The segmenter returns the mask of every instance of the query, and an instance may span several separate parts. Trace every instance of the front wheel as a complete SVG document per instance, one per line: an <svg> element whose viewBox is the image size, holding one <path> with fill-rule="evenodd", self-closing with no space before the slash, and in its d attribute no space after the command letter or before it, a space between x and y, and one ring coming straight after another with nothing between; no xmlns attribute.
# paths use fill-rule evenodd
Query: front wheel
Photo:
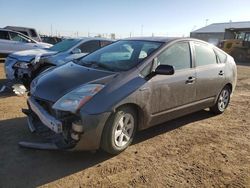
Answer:
<svg viewBox="0 0 250 188"><path fill-rule="evenodd" d="M216 114L219 114L223 113L228 106L230 101L231 89L229 88L231 87L225 86L220 93L215 105L214 106L210 108L210 112L211 111Z"/></svg>
<svg viewBox="0 0 250 188"><path fill-rule="evenodd" d="M137 127L137 114L135 110L134 109L127 106L127 107L120 108L116 113L111 116L104 128L102 136L102 141L101 146L103 150L111 154L117 154L121 152L127 148L131 143L134 137Z"/></svg>

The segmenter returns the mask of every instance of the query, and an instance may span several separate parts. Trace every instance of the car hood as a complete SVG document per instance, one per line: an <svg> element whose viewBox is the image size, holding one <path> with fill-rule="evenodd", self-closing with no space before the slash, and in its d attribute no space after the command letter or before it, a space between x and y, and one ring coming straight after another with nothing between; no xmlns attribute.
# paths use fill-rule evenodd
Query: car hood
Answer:
<svg viewBox="0 0 250 188"><path fill-rule="evenodd" d="M24 61L29 62L36 57L40 56L41 57L49 56L59 53L56 51L52 51L45 49L31 49L33 50L28 50L20 51L10 54L9 56L18 60L19 61Z"/></svg>
<svg viewBox="0 0 250 188"><path fill-rule="evenodd" d="M31 94L35 97L44 100L49 101L54 103L63 96L73 90L82 85L90 82L95 83L107 84L117 73L106 71L89 68L76 64L72 62L67 63L67 64L60 66L42 74L35 79L34 80L31 85Z"/></svg>
<svg viewBox="0 0 250 188"><path fill-rule="evenodd" d="M44 48L49 48L53 46L52 44L41 42L37 42L36 45L37 47Z"/></svg>

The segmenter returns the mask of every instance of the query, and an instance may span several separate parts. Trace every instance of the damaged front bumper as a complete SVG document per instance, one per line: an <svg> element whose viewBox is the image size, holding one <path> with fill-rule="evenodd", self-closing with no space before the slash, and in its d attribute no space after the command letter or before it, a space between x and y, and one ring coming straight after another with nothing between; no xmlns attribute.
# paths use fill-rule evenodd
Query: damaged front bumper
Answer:
<svg viewBox="0 0 250 188"><path fill-rule="evenodd" d="M36 133L42 140L38 142L30 142L22 141L18 144L23 147L37 149L46 149L50 150L61 149L86 150L95 150L99 148L101 139L102 131L106 121L110 114L111 113L105 113L97 115L89 115L79 111L79 114L72 114L68 112L58 112L54 110L50 109L42 104L31 96L28 100L29 109L23 109L23 113L27 114L27 120L28 126L31 132Z"/></svg>
<svg viewBox="0 0 250 188"><path fill-rule="evenodd" d="M42 106L39 105L38 102L35 101L35 99L30 97L28 100L28 104L29 104L31 110L36 114L43 124L47 126L49 128L56 133L62 133L62 122L61 122L52 116L43 109Z"/></svg>

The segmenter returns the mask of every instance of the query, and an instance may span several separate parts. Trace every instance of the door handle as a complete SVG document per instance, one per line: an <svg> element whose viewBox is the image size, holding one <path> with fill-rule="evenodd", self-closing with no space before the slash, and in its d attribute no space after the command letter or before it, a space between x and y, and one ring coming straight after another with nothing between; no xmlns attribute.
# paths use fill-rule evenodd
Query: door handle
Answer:
<svg viewBox="0 0 250 188"><path fill-rule="evenodd" d="M222 76L224 75L224 71L220 70L219 75Z"/></svg>
<svg viewBox="0 0 250 188"><path fill-rule="evenodd" d="M142 87L144 88L140 88L139 91L146 91L150 89L147 87Z"/></svg>
<svg viewBox="0 0 250 188"><path fill-rule="evenodd" d="M191 84L195 82L196 78L192 76L188 77L188 79L186 80L186 84Z"/></svg>

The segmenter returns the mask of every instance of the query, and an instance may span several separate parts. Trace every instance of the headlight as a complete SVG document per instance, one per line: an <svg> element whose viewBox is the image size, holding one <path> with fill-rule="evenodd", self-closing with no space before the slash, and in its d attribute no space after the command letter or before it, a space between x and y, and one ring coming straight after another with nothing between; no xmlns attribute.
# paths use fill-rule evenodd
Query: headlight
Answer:
<svg viewBox="0 0 250 188"><path fill-rule="evenodd" d="M27 69L29 68L30 63L28 62L17 62L15 65L14 63L14 67L18 68Z"/></svg>
<svg viewBox="0 0 250 188"><path fill-rule="evenodd" d="M89 85L85 85L78 88L65 95L61 98L54 104L52 108L57 110L68 111L74 113L78 110L88 101L97 93L104 87L104 85L98 84L87 84Z"/></svg>

